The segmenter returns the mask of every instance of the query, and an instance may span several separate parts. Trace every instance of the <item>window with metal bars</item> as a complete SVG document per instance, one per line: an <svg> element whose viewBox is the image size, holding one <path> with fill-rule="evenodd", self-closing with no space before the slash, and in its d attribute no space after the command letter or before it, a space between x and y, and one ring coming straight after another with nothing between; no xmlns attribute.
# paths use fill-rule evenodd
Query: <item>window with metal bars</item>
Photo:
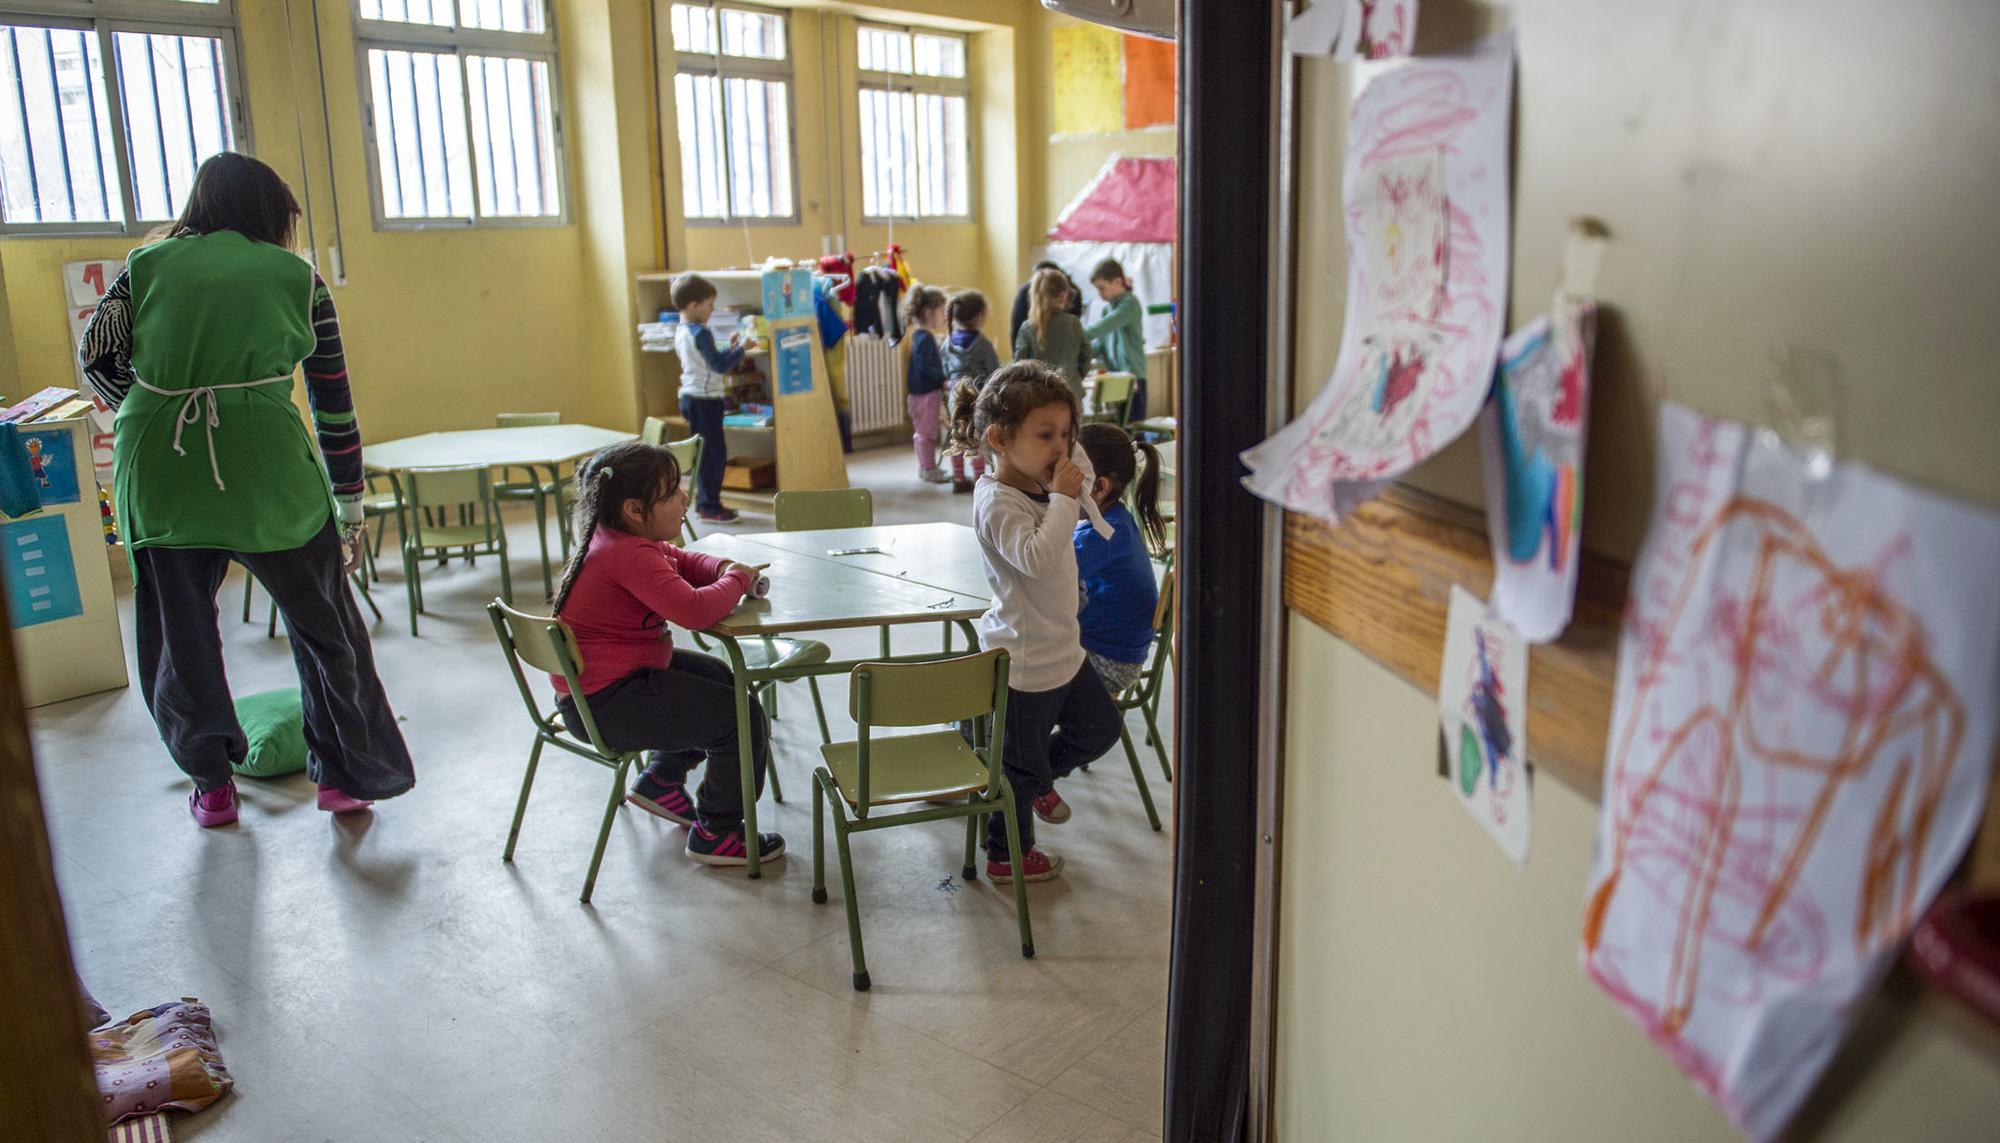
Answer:
<svg viewBox="0 0 2000 1143"><path fill-rule="evenodd" d="M365 117L372 145L368 151L376 220L384 227L501 225L558 222L566 217L555 38L545 0L356 0L356 33Z"/></svg>
<svg viewBox="0 0 2000 1143"><path fill-rule="evenodd" d="M733 5L671 4L671 29L676 56L675 92L684 218L690 221L796 221L791 94L792 66L788 48L786 16L780 12Z"/></svg>
<svg viewBox="0 0 2000 1143"><path fill-rule="evenodd" d="M971 217L971 169L968 109L970 92L966 38L952 33L860 23L857 28L860 146L864 220Z"/></svg>
<svg viewBox="0 0 2000 1143"><path fill-rule="evenodd" d="M143 232L179 215L200 162L219 151L248 148L239 92L233 5L220 0L40 0L31 12L0 11L0 231L16 234L126 234Z"/></svg>

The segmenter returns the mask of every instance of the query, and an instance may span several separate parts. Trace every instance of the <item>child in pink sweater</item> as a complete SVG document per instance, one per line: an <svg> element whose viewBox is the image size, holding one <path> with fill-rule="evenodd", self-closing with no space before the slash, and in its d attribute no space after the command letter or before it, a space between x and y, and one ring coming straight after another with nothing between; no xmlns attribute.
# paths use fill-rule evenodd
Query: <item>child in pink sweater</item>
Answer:
<svg viewBox="0 0 2000 1143"><path fill-rule="evenodd" d="M627 799L646 810L690 829L685 851L692 860L709 865L747 865L732 671L715 657L674 649L667 623L701 631L728 615L755 583L759 568L679 549L669 541L678 537L689 502L674 455L665 448L635 442L613 446L594 455L578 470L575 528L581 538L558 587L554 613L574 631L582 658L581 684L603 743L616 750L648 750L648 765ZM769 722L754 696L750 701L755 787L761 794L769 764ZM558 710L572 734L585 730L564 680L557 676ZM775 833L760 834L760 859L767 861L784 854L784 839ZM686 775L706 760L707 766L696 800L689 801Z"/></svg>

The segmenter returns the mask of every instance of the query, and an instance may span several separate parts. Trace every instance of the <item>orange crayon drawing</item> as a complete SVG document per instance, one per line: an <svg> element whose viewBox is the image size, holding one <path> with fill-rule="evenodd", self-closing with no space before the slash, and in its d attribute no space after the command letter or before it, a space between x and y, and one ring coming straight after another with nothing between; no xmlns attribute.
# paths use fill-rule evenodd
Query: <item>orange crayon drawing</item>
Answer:
<svg viewBox="0 0 2000 1143"><path fill-rule="evenodd" d="M1612 822L1609 869L1587 900L1582 946L1588 971L1719 1096L1718 1064L1681 1038L1699 1004L1754 1005L1773 983L1804 989L1820 978L1833 936L1800 876L1823 844L1860 846L1861 836L1826 829L1830 818L1868 823L1855 863L1853 950L1864 957L1893 945L1913 924L1925 849L1967 728L1965 707L1930 653L1922 620L1881 586L1887 566L1909 544L1892 545L1876 567L1838 568L1803 525L1769 502L1737 496L1724 504L1693 538L1677 590L1657 620L1639 616L1643 642L1636 668L1636 694L1614 736L1605 803ZM1606 940L1606 918L1620 897L1645 894L1674 920L1664 979L1636 979ZM1751 554L1746 584L1727 584L1703 554L1724 543ZM1748 978L1702 990L1703 960L1725 950L1749 966ZM1880 805L1833 813L1844 793L1849 799L1880 796Z"/></svg>

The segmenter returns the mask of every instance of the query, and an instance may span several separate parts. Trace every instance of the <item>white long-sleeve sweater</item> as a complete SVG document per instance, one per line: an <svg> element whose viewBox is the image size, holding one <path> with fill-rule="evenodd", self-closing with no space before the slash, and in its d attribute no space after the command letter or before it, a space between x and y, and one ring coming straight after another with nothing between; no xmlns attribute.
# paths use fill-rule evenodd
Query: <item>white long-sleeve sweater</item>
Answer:
<svg viewBox="0 0 2000 1143"><path fill-rule="evenodd" d="M994 601L977 625L983 649L1005 648L1010 654L1009 687L1024 692L1050 691L1070 682L1084 662L1079 625L1079 576L1073 537L1079 514L1078 500L1057 493L1035 498L988 475L975 488L974 527L980 542L984 573Z"/></svg>

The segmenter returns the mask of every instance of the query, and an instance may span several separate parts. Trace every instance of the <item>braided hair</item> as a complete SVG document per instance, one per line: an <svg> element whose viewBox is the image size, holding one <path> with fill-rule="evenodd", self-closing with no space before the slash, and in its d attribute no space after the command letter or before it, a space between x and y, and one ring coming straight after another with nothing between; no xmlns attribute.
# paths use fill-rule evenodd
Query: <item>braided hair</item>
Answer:
<svg viewBox="0 0 2000 1143"><path fill-rule="evenodd" d="M682 474L674 454L664 447L636 441L611 446L589 457L576 472L576 494L571 527L577 542L562 572L554 600L553 613L559 617L583 568L596 532L600 527L621 528L620 513L626 500L638 500L645 511L674 495L680 487Z"/></svg>

